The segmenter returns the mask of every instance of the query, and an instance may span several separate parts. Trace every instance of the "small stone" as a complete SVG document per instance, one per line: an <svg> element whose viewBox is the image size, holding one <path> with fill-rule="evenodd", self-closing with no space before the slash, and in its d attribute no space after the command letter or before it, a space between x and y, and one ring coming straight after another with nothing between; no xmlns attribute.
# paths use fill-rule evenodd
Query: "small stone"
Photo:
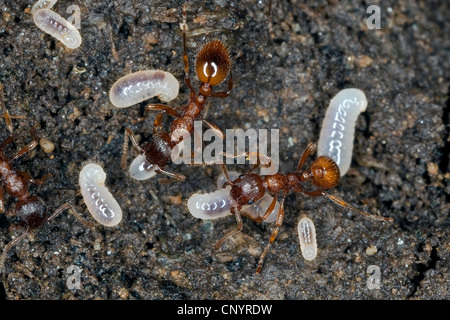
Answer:
<svg viewBox="0 0 450 320"><path fill-rule="evenodd" d="M45 153L50 153L55 149L55 145L49 140L45 138L41 138L39 142L40 146Z"/></svg>

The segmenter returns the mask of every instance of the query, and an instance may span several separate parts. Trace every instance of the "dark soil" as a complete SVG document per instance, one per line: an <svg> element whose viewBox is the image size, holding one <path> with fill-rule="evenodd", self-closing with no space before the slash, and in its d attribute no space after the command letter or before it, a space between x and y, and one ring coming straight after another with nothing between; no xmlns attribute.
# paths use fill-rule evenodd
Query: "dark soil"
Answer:
<svg viewBox="0 0 450 320"><path fill-rule="evenodd" d="M178 106L187 101L189 92L183 82L181 15L182 3L177 0L95 0L59 1L52 9L67 18L66 7L75 4L81 8L82 47L71 51L35 26L29 10L35 1L3 0L0 5L0 80L5 89L5 104L11 114L27 119L13 119L15 144L5 150L8 155L31 141L30 128L36 124L38 134L56 144L54 152L46 153L39 147L14 162L16 168L39 178L50 172L53 176L44 185L30 187L31 193L41 196L51 212L65 202L71 202L85 218L91 219L79 193L78 174L86 160L103 164L107 175L106 184L122 206L124 217L119 227L88 229L66 212L47 224L9 251L0 285L0 299L450 299L449 161L450 13L447 1L382 1L381 8L381 29L367 29L367 6L353 1L273 1L272 18L275 37L271 39L268 27L268 0L190 1L188 8L188 48L192 65L197 50L210 39L220 38L228 45L235 60L232 70L234 86L231 96L225 99L212 99L206 118L221 128L280 129L280 172L293 171L307 143L318 141L321 123L330 100L340 89L354 87L363 89L370 103L357 122L352 167L334 191L348 202L371 213L394 218L393 224L373 220L339 207L325 199L292 194L287 197L283 226L267 257L261 275L254 274L259 257L274 227L245 219L243 232L225 243L219 251L213 251L214 242L237 225L232 217L207 222L191 217L185 204L192 193L213 191L220 166L171 166L166 169L187 175L187 181L161 185L158 180L134 181L120 167L124 130L128 126L143 139L151 137L154 114L138 125L130 122L142 115L145 103L126 109L116 109L109 101L108 92L114 82L127 73L147 69L160 69L171 72L180 80L181 93L170 105ZM313 218L318 235L319 254L312 263L301 257L297 234L297 223L301 213ZM81 268L81 288L73 291L67 287L67 270L72 264ZM0 248L21 232L9 232L10 221L2 214L0 218ZM379 266L381 273L380 289L368 289L369 265ZM9 135L4 122L0 119L2 141ZM6 209L11 210L16 200L6 196ZM376 246L377 252L369 255L367 248ZM192 82L198 86L197 79L191 67ZM218 90L227 90L223 83Z"/></svg>

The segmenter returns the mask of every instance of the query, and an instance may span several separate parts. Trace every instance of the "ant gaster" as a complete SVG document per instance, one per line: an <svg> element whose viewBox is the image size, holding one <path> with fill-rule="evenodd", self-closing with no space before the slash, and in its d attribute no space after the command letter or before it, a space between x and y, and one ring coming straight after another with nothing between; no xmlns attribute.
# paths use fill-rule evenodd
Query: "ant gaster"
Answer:
<svg viewBox="0 0 450 320"><path fill-rule="evenodd" d="M155 120L153 127L153 133L152 140L140 147L131 129L126 128L121 165L122 169L126 167L126 159L128 148L128 139L129 137L134 147L142 154L146 156L146 163L147 170L151 170L155 169L156 173L165 174L177 180L184 180L185 176L163 170L166 165L171 163L172 150L179 143L183 136L189 135L193 132L194 120L199 119L215 132L219 137L224 138L224 134L218 127L204 119L200 114L203 110L208 97L213 97L224 98L229 96L233 86L233 82L230 71L232 63L229 51L222 41L218 40L214 40L209 42L203 46L197 55L196 60L196 73L201 83L197 93L191 83L189 72L189 62L186 44L186 33L187 29L186 16L186 10L183 6L183 23L180 25L183 31L183 45L184 51L183 58L185 77L185 83L190 91L190 97L188 103L181 107L181 114L174 108L170 106L162 104L152 104L145 107L145 116L134 122L141 121L147 117L149 111L154 110L161 111ZM169 132L159 131L162 125L162 116L164 112L176 118L171 124ZM221 84L230 73L230 76L227 84L229 90L222 92L213 92L213 87ZM157 165L156 169L152 167Z"/></svg>
<svg viewBox="0 0 450 320"><path fill-rule="evenodd" d="M68 208L80 222L89 227L93 227L93 224L84 220L70 203L65 203L57 209L49 216L47 214L47 209L42 199L34 195L30 195L28 188L30 183L41 184L52 174L47 175L40 179L33 179L28 173L15 170L10 163L19 157L35 148L38 144L36 138L30 143L17 152L12 158L8 158L4 152L4 148L9 144L13 142L13 137L9 136L0 146L0 213L5 212L4 197L4 190L10 196L17 199L14 209L10 210L5 213L7 217L16 219L17 223L11 225L12 229L19 227L24 229L24 232L6 245L0 258L0 273L3 273L4 264L9 250L16 244L22 240L30 233L48 221L53 219Z"/></svg>
<svg viewBox="0 0 450 320"><path fill-rule="evenodd" d="M310 196L324 196L341 206L347 208L371 218L386 221L392 221L392 219L379 216L372 215L367 212L357 209L338 197L334 195L329 194L326 190L333 188L339 183L340 177L339 167L333 160L327 157L323 156L318 157L306 170L302 170L303 165L316 146L311 142L304 151L295 172L286 174L277 174L262 176L251 172L240 176L237 180L231 181L228 176L226 167L222 163L222 168L227 180L223 187L231 185L230 196L234 201L231 211L235 216L238 225L237 229L231 231L221 238L215 245L215 249L218 250L224 241L228 238L238 233L242 230L242 223L240 211L244 205L250 205L259 200L264 196L265 192L269 192L275 195L272 202L263 216L254 220L257 222L262 222L268 218L274 209L277 201L277 194L282 193L280 207L276 221L276 226L271 235L268 243L260 258L256 272L260 272L265 258L272 243L276 238L283 221L284 213L284 202L286 197L290 191L298 192ZM319 189L311 191L306 190L303 184L309 181Z"/></svg>

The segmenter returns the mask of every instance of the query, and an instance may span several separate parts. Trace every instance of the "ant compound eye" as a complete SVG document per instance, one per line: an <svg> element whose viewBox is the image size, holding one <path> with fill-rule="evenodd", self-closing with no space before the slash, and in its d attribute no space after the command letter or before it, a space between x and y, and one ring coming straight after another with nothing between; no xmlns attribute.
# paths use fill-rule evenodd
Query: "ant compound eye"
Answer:
<svg viewBox="0 0 450 320"><path fill-rule="evenodd" d="M223 81L229 73L231 66L231 58L228 50L226 46L219 40L213 40L202 47L200 51L197 56L196 65L196 71L199 78L202 83L208 83L213 86L217 85Z"/></svg>
<svg viewBox="0 0 450 320"><path fill-rule="evenodd" d="M312 164L310 168L310 171L312 174L311 180L313 184L323 189L329 189L335 187L339 183L340 177L340 173L339 168L336 163L331 159L325 156L321 156L316 159Z"/></svg>
<svg viewBox="0 0 450 320"><path fill-rule="evenodd" d="M242 174L241 175L240 174L238 178L241 179L246 175Z"/></svg>
<svg viewBox="0 0 450 320"><path fill-rule="evenodd" d="M250 200L246 203L249 205L252 205L254 202L254 200Z"/></svg>

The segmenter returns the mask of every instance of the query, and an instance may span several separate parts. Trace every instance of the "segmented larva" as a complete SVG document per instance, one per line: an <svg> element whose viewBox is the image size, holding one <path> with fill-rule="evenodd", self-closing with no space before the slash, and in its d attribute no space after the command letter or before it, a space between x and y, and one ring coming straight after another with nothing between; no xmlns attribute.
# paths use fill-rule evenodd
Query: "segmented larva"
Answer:
<svg viewBox="0 0 450 320"><path fill-rule="evenodd" d="M113 227L120 223L122 216L122 210L118 203L104 184L106 179L106 175L103 169L100 165L93 163L89 163L84 166L79 175L79 181L81 193L88 209L94 219L104 226Z"/></svg>
<svg viewBox="0 0 450 320"><path fill-rule="evenodd" d="M34 15L37 10L40 9L51 9L57 1L58 0L39 0L33 6L31 10L31 14Z"/></svg>
<svg viewBox="0 0 450 320"><path fill-rule="evenodd" d="M36 10L33 16L34 21L38 28L49 34L54 37L61 42L66 46L71 49L76 49L81 45L82 41L80 34L76 28L70 23L62 17L53 11L45 8Z"/></svg>
<svg viewBox="0 0 450 320"><path fill-rule="evenodd" d="M318 156L326 156L334 160L337 164L340 170L341 177L347 172L350 166L352 156L355 127L356 121L360 113L366 110L367 104L365 93L358 89L351 88L342 90L331 100L322 124L318 146Z"/></svg>
<svg viewBox="0 0 450 320"><path fill-rule="evenodd" d="M298 227L298 234L300 242L300 246L302 254L305 260L311 261L315 259L317 255L317 249L316 234L315 227L311 219L305 216L303 216L299 222Z"/></svg>
<svg viewBox="0 0 450 320"><path fill-rule="evenodd" d="M111 88L109 95L111 103L118 108L122 108L129 107L136 104L156 96L163 101L168 102L174 99L178 96L179 87L179 83L175 77L171 73L159 70L145 70L126 75L115 82Z"/></svg>
<svg viewBox="0 0 450 320"><path fill-rule="evenodd" d="M155 169L159 167L158 166L153 164L149 164L146 159L146 157L144 154L140 154L133 160L130 166L129 171L131 177L137 180L146 180L156 175Z"/></svg>
<svg viewBox="0 0 450 320"><path fill-rule="evenodd" d="M222 188L210 193L204 194L195 194L190 197L188 201L187 206L189 211L194 217L205 220L209 220L224 217L231 214L230 209L231 209L232 201L230 194L231 186L227 186L226 188Z"/></svg>

